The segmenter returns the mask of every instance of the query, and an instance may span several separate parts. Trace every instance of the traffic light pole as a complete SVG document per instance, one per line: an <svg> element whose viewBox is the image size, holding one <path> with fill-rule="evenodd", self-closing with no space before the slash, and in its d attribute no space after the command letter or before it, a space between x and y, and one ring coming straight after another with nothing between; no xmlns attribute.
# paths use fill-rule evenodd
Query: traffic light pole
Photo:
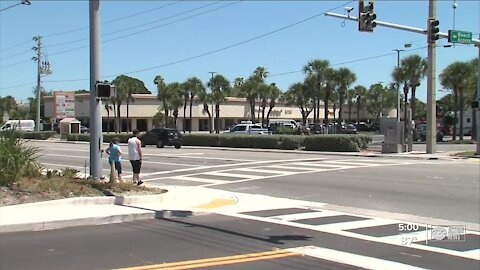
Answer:
<svg viewBox="0 0 480 270"><path fill-rule="evenodd" d="M476 155L480 155L480 106L477 107L476 116ZM480 43L477 43L478 51L479 55L477 60L478 68L477 73L478 71L477 78L477 93L476 98L478 103L480 103Z"/></svg>
<svg viewBox="0 0 480 270"><path fill-rule="evenodd" d="M89 0L89 7L90 41L90 122L90 175L94 178L99 180L102 176L101 149L102 143L102 130L101 107L101 102L96 96L96 85L97 81L100 81L100 27L100 0Z"/></svg>
<svg viewBox="0 0 480 270"><path fill-rule="evenodd" d="M426 137L426 153L429 154L436 153L436 135L437 131L436 126L437 126L436 115L436 44L430 40L430 36L427 36L428 48L428 58L427 81L427 132ZM436 19L436 0L429 0L429 19Z"/></svg>
<svg viewBox="0 0 480 270"><path fill-rule="evenodd" d="M427 88L427 153L435 153L436 149L436 106L435 95L436 97L435 88L435 44L428 44L428 57L429 64ZM395 29L428 35L428 29L424 29L375 20L377 26L382 26ZM345 20L358 21L358 18L353 16L326 12L325 15L338 18ZM429 0L429 17L433 18L432 15L436 15L436 0ZM448 38L448 33L439 32L437 35L442 38ZM472 43L480 47L480 39L472 39ZM480 139L477 139L477 154L480 154L480 144L479 146ZM477 112L477 121L480 122L480 114L478 109ZM477 91L477 98L480 102L480 90ZM480 64L478 70L480 81ZM480 125L477 125L477 133L478 133ZM478 83L477 85L477 89L479 89Z"/></svg>

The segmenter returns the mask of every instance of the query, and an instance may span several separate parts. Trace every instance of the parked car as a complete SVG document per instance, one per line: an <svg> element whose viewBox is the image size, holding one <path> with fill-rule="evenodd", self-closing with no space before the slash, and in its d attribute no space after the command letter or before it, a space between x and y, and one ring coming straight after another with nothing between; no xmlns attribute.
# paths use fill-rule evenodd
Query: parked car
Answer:
<svg viewBox="0 0 480 270"><path fill-rule="evenodd" d="M81 126L80 129L80 133L89 133L89 128L85 127L86 126Z"/></svg>
<svg viewBox="0 0 480 270"><path fill-rule="evenodd" d="M352 124L345 124L343 125L337 125L337 133L344 134L357 134L357 128Z"/></svg>
<svg viewBox="0 0 480 270"><path fill-rule="evenodd" d="M20 131L33 132L35 129L35 124L34 120L7 120L4 125L0 127L0 131L2 131L14 129L18 131Z"/></svg>
<svg viewBox="0 0 480 270"><path fill-rule="evenodd" d="M270 133L268 129L263 128L261 124L253 124L249 121L245 121L240 124L238 124L227 130L223 133L236 134L268 134Z"/></svg>
<svg viewBox="0 0 480 270"><path fill-rule="evenodd" d="M144 147L147 145L155 145L159 148L163 148L165 145L172 146L178 149L182 147L183 141L183 137L179 130L174 128L159 128L157 129L153 129L140 136L141 146Z"/></svg>
<svg viewBox="0 0 480 270"><path fill-rule="evenodd" d="M422 141L426 141L427 131L427 125L425 124L418 124L414 130L413 135L413 140L416 141L420 140ZM437 130L436 139L437 142L442 142L444 137L444 133L441 127L437 126Z"/></svg>

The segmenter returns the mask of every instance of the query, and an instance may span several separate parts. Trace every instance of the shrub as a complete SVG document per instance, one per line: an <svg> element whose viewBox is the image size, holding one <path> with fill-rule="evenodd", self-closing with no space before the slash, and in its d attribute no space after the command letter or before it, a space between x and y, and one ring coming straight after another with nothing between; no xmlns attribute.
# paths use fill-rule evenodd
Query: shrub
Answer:
<svg viewBox="0 0 480 270"><path fill-rule="evenodd" d="M119 142L122 143L127 143L129 138L133 136L132 133L120 133L114 134L116 133L111 133L109 134L103 134L103 142L107 142L107 143L111 142L114 138L119 138Z"/></svg>
<svg viewBox="0 0 480 270"><path fill-rule="evenodd" d="M57 133L54 131L41 131L39 132L25 132L19 133L21 138L25 139L29 139L44 140L54 137L54 135Z"/></svg>
<svg viewBox="0 0 480 270"><path fill-rule="evenodd" d="M40 166L36 159L38 158L39 149L20 139L20 134L15 131L5 131L0 133L0 186L7 186L17 181L22 177L27 176L35 176L39 174Z"/></svg>
<svg viewBox="0 0 480 270"><path fill-rule="evenodd" d="M68 134L67 137L67 141L90 141L90 136L87 134Z"/></svg>
<svg viewBox="0 0 480 270"><path fill-rule="evenodd" d="M302 146L304 137L302 136L296 135L292 135L290 136L280 136L279 139L279 149L290 150L294 150L298 149Z"/></svg>
<svg viewBox="0 0 480 270"><path fill-rule="evenodd" d="M317 135L313 136L305 137L304 140L305 150L310 151L321 151L344 152L357 152L361 150L366 148L371 140L371 138L367 136L349 135Z"/></svg>
<svg viewBox="0 0 480 270"><path fill-rule="evenodd" d="M186 134L184 135L183 136L183 145L188 146L205 146L214 147L219 146L220 142L220 134Z"/></svg>

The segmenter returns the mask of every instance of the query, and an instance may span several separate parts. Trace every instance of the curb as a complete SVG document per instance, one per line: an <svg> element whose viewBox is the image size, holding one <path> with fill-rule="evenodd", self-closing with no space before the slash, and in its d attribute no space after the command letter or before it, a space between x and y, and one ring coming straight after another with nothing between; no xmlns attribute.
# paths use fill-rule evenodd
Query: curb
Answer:
<svg viewBox="0 0 480 270"><path fill-rule="evenodd" d="M143 213L127 214L107 216L105 217L86 218L67 220L63 220L43 222L37 222L22 224L13 224L0 226L0 233L8 233L26 231L33 231L50 230L71 227L101 225L116 223L129 222L137 220L153 219L156 218L156 214L154 210L150 213Z"/></svg>

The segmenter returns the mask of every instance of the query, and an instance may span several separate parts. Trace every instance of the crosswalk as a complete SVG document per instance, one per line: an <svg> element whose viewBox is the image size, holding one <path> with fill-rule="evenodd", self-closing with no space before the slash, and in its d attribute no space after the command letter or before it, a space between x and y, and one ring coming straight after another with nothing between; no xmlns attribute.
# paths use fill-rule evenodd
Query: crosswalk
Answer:
<svg viewBox="0 0 480 270"><path fill-rule="evenodd" d="M145 177L144 181L154 180L158 184L165 182L171 183L175 181L180 181L181 185L212 186L273 178L303 174L336 171L351 170L367 168L406 165L418 163L410 160L400 159L377 159L379 160L353 158L346 159L311 158L313 159L301 159L286 161L275 161L249 164L247 167L241 164L227 168L210 168L207 170L198 170L200 171L190 170L184 174L176 175L166 175L163 177Z"/></svg>
<svg viewBox="0 0 480 270"><path fill-rule="evenodd" d="M220 213L227 215L302 228L375 242L406 247L419 250L430 251L480 261L480 232L463 229L458 237L452 240L445 236L443 240L436 239L435 230L441 227L448 231L454 226L449 225L435 224L421 224L390 219L348 213L323 209L319 207L292 206L294 207L274 208L238 212L224 211ZM463 227L460 223L456 227Z"/></svg>

